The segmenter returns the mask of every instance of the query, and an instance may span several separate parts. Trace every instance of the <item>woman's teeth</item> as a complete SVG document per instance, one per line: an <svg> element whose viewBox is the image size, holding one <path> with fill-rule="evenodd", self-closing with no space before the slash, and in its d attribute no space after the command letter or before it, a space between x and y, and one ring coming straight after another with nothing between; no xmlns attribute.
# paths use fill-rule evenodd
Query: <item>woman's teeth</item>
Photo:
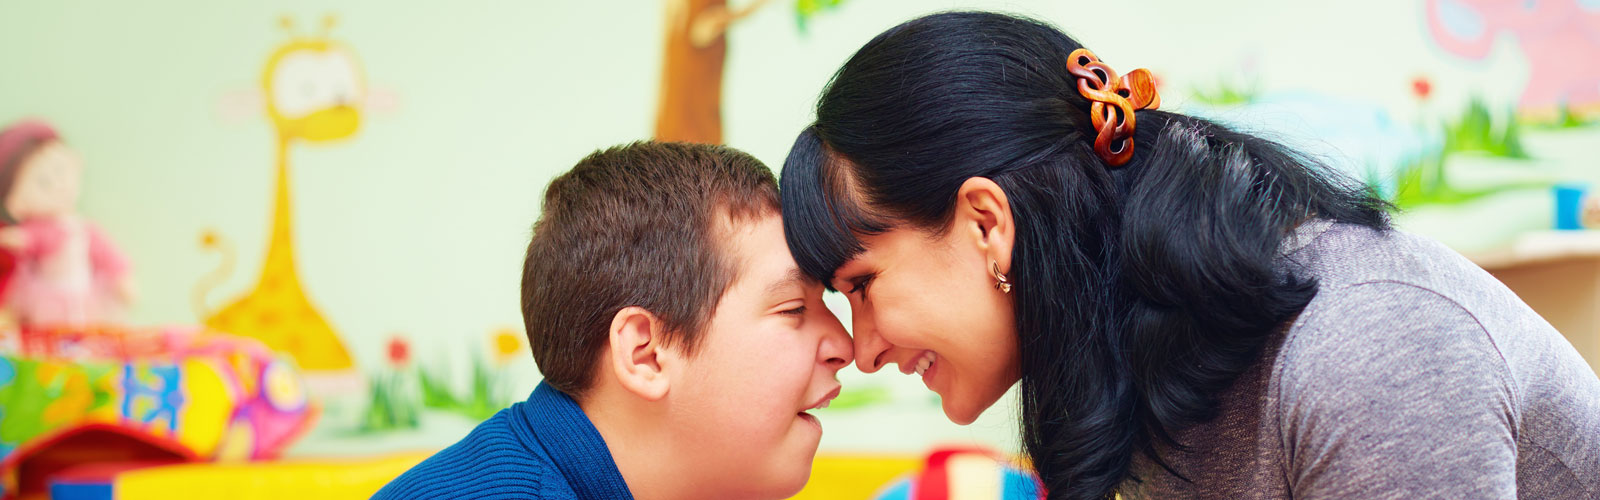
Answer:
<svg viewBox="0 0 1600 500"><path fill-rule="evenodd" d="M926 371L936 360L936 354L932 351L924 351L923 355L918 359L915 365L915 373L922 376Z"/></svg>

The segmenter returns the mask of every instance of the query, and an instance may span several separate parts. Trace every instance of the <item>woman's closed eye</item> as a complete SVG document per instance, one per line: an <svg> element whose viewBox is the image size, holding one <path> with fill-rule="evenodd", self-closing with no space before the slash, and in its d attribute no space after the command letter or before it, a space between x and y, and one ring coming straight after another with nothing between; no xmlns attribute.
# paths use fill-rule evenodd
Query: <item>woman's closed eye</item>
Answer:
<svg viewBox="0 0 1600 500"><path fill-rule="evenodd" d="M867 288L875 277L875 274L870 274L855 278L851 280L852 288L845 293L852 294L861 293L864 298Z"/></svg>

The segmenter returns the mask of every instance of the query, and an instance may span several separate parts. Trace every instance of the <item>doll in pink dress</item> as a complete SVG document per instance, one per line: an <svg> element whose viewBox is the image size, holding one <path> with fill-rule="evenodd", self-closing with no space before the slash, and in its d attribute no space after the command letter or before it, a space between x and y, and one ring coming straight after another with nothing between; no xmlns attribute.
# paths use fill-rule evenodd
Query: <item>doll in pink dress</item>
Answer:
<svg viewBox="0 0 1600 500"><path fill-rule="evenodd" d="M79 157L62 143L53 128L41 121L23 120L0 131L0 222L0 249L8 258L0 264L0 306L23 328L76 328L113 322L133 295L127 260L94 224L75 212L83 165Z"/></svg>

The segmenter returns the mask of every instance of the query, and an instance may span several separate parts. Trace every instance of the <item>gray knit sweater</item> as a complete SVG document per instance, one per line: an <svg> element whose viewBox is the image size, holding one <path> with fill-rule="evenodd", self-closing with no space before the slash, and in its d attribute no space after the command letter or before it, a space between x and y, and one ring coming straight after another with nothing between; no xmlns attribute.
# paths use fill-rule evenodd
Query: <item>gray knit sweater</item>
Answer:
<svg viewBox="0 0 1600 500"><path fill-rule="evenodd" d="M1223 396L1218 419L1177 433L1189 451L1165 450L1162 456L1192 482L1185 482L1140 459L1135 459L1135 476L1122 487L1123 498L1281 499L1286 498L1454 498L1600 499L1600 380L1567 340L1493 277L1438 242L1400 231L1378 232L1363 227L1314 221L1302 226L1285 245L1285 263L1320 281L1319 293L1288 330L1269 341L1262 361L1241 376Z"/></svg>

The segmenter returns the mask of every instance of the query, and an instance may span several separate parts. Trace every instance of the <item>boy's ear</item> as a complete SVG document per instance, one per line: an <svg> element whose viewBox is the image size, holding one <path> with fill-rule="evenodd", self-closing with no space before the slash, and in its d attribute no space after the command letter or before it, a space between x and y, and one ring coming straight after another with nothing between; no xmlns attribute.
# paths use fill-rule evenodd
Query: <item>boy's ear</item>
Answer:
<svg viewBox="0 0 1600 500"><path fill-rule="evenodd" d="M670 387L670 383L666 368L674 363L673 353L663 345L663 322L656 315L641 307L629 306L617 312L610 326L608 340L610 349L606 365L626 390L649 401L659 400L666 395Z"/></svg>

